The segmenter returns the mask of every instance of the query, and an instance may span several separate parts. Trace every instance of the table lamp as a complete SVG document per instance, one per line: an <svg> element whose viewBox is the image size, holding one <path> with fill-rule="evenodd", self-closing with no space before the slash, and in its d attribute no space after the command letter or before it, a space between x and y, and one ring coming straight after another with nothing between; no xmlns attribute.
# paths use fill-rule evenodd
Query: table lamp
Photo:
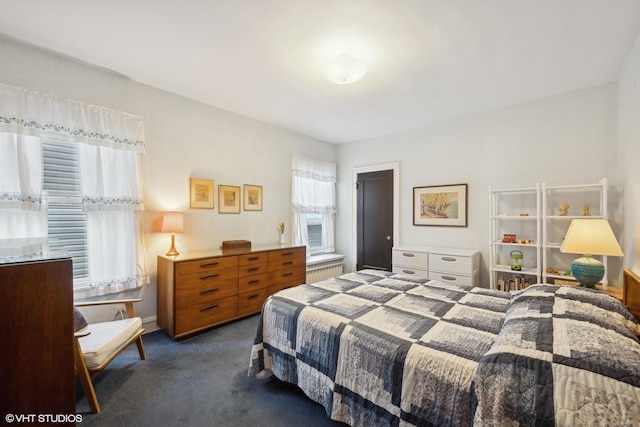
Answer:
<svg viewBox="0 0 640 427"><path fill-rule="evenodd" d="M184 214L181 212L164 212L162 219L161 232L171 232L171 246L170 250L165 254L168 256L175 256L180 254L176 249L174 244L175 242L175 232L183 232L184 226Z"/></svg>
<svg viewBox="0 0 640 427"><path fill-rule="evenodd" d="M583 254L583 256L573 261L571 265L571 270L575 278L583 287L594 288L597 283L604 277L605 268L602 262L592 257L592 255L623 256L623 253L607 220L605 219L573 219L571 223L560 248L561 252L566 253Z"/></svg>

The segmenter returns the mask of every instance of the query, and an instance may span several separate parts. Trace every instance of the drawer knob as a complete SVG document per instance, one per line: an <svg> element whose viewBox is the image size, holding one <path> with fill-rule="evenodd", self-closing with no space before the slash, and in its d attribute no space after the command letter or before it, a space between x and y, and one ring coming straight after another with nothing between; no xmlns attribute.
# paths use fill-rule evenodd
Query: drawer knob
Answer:
<svg viewBox="0 0 640 427"><path fill-rule="evenodd" d="M255 299L259 296L258 294L254 294L247 297L248 300Z"/></svg>
<svg viewBox="0 0 640 427"><path fill-rule="evenodd" d="M284 266L288 266L293 264L293 262L291 261L286 261L288 262L284 262L280 265Z"/></svg>
<svg viewBox="0 0 640 427"><path fill-rule="evenodd" d="M218 308L218 305L216 304L214 305L212 305L204 307L200 309L200 312L204 312L216 309Z"/></svg>
<svg viewBox="0 0 640 427"><path fill-rule="evenodd" d="M452 276L443 276L445 275L441 276L443 280L453 281L457 280L457 278Z"/></svg>
<svg viewBox="0 0 640 427"><path fill-rule="evenodd" d="M441 257L442 262L443 261L450 262L455 262L456 260L456 258L444 256L445 257Z"/></svg>
<svg viewBox="0 0 640 427"><path fill-rule="evenodd" d="M415 274L415 272L410 270L403 270L403 273L408 274Z"/></svg>
<svg viewBox="0 0 640 427"><path fill-rule="evenodd" d="M286 277L291 276L294 274L291 272L287 272L289 273L285 273L280 276L282 277Z"/></svg>
<svg viewBox="0 0 640 427"><path fill-rule="evenodd" d="M208 275L202 276L201 275L200 280L209 280L217 278L220 275L218 274L210 274L212 275Z"/></svg>
<svg viewBox="0 0 640 427"><path fill-rule="evenodd" d="M260 267L253 267L251 268L250 268L246 271L251 272L252 272L260 270Z"/></svg>
<svg viewBox="0 0 640 427"><path fill-rule="evenodd" d="M283 257L288 256L292 256L293 254L293 252L287 252L282 254Z"/></svg>
<svg viewBox="0 0 640 427"><path fill-rule="evenodd" d="M406 257L415 257L415 254L411 253L403 253L402 255Z"/></svg>
<svg viewBox="0 0 640 427"><path fill-rule="evenodd" d="M247 283L248 285L252 285L257 284L261 281L258 279L254 279L256 280L252 280Z"/></svg>
<svg viewBox="0 0 640 427"><path fill-rule="evenodd" d="M212 294L218 292L219 289L217 288L212 289L204 290L200 291L201 296L202 295L207 295Z"/></svg>
<svg viewBox="0 0 640 427"><path fill-rule="evenodd" d="M254 261L259 260L259 257L252 257L248 258L248 261Z"/></svg>

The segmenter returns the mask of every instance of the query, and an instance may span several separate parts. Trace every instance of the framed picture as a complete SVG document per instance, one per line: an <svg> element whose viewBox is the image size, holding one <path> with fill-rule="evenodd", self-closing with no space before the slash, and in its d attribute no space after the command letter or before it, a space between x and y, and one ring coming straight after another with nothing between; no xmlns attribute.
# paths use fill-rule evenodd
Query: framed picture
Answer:
<svg viewBox="0 0 640 427"><path fill-rule="evenodd" d="M214 209L214 180L204 179L190 178L190 207L193 208Z"/></svg>
<svg viewBox="0 0 640 427"><path fill-rule="evenodd" d="M244 197L244 211L261 211L263 206L263 186L245 184L243 189Z"/></svg>
<svg viewBox="0 0 640 427"><path fill-rule="evenodd" d="M219 185L218 187L219 209L218 207L219 213L240 213L240 194L241 188L237 186Z"/></svg>
<svg viewBox="0 0 640 427"><path fill-rule="evenodd" d="M413 187L413 224L417 226L427 225L428 226L452 226L467 227L467 184L458 184L456 185Z"/></svg>

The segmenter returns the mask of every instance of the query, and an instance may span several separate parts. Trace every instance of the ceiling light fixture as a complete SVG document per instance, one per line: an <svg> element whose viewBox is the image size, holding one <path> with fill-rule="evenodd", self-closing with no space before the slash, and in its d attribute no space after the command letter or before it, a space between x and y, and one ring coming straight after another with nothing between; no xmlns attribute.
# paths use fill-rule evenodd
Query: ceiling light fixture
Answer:
<svg viewBox="0 0 640 427"><path fill-rule="evenodd" d="M361 79L366 74L367 70L365 62L348 54L343 53L336 57L325 66L324 71L324 76L333 83L340 84L351 84Z"/></svg>

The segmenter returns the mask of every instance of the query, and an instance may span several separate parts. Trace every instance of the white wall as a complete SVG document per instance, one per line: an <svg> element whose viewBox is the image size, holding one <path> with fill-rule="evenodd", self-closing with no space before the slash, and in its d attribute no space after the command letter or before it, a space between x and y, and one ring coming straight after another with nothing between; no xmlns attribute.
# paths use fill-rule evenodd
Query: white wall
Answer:
<svg viewBox="0 0 640 427"><path fill-rule="evenodd" d="M618 146L619 188L624 196L621 202L624 220L624 232L623 237L624 267L632 270L640 275L640 118L640 35L636 41L621 73L618 84L618 132L619 142Z"/></svg>
<svg viewBox="0 0 640 427"><path fill-rule="evenodd" d="M489 187L513 187L532 186L539 182L545 182L550 185L596 183L602 178L608 178L611 185L610 199L617 200L616 187L616 85L612 83L580 91L517 105L499 110L465 117L458 117L436 125L339 147L339 172L338 205L340 210L337 228L338 250L346 254L347 267L351 269L355 267L355 257L352 251L352 194L351 171L355 167L398 161L400 165L400 236L394 239L401 244L469 248L481 250L481 283L488 287L489 199ZM416 186L468 183L468 228L412 226L412 188Z"/></svg>
<svg viewBox="0 0 640 427"><path fill-rule="evenodd" d="M290 225L290 153L299 153L327 161L338 161L338 212L336 242L338 251L345 254L348 268L355 266L352 236L352 201L351 178L353 168L397 161L400 165L400 235L395 237L400 244L431 245L479 249L482 255L481 282L488 285L489 187L529 186L539 182L554 184L594 183L604 177L609 179L612 189L610 198L618 211L612 214L613 223L619 231L622 215L616 188L625 190L625 218L634 218L635 235L625 234L625 246L637 244L638 224L638 120L632 120L640 111L637 82L640 71L640 48L636 45L618 87L613 83L481 114L456 118L420 129L338 147L136 83L126 77L0 39L0 81L13 85L141 115L145 118L147 153L144 158L145 214L145 235L148 265L153 281L138 312L145 318L156 314L156 255L166 252L170 243L168 235L155 232L153 226L161 211L174 209L186 211L186 231L176 237L178 250L185 252L215 247L227 239L248 239L258 244L277 240L276 224L283 220ZM431 227L413 227L411 215L413 186L469 183L469 215L467 228ZM221 215L216 211L188 209L188 177L216 179L216 184L242 185L246 183L264 185L264 211L244 212L239 215ZM621 141L617 143L617 92L625 111L620 120ZM617 160L624 165L618 174Z"/></svg>
<svg viewBox="0 0 640 427"><path fill-rule="evenodd" d="M290 180L290 155L296 153L327 161L336 162L337 150L335 146L286 130L215 108L134 82L125 77L5 40L0 39L0 81L8 84L144 116L147 151L144 157L145 238L148 267L152 277L152 285L146 288L143 302L137 306L138 314L145 318L154 317L156 313L156 256L167 252L170 245L169 234L156 232L155 226L161 211L178 210L185 212L185 233L176 235L176 247L182 253L219 247L223 240L246 239L255 244L277 243L277 223L283 221L287 224L286 236L291 237ZM263 211L237 214L219 214L217 209L189 209L189 177L214 179L217 184L233 185L254 184L263 186Z"/></svg>

